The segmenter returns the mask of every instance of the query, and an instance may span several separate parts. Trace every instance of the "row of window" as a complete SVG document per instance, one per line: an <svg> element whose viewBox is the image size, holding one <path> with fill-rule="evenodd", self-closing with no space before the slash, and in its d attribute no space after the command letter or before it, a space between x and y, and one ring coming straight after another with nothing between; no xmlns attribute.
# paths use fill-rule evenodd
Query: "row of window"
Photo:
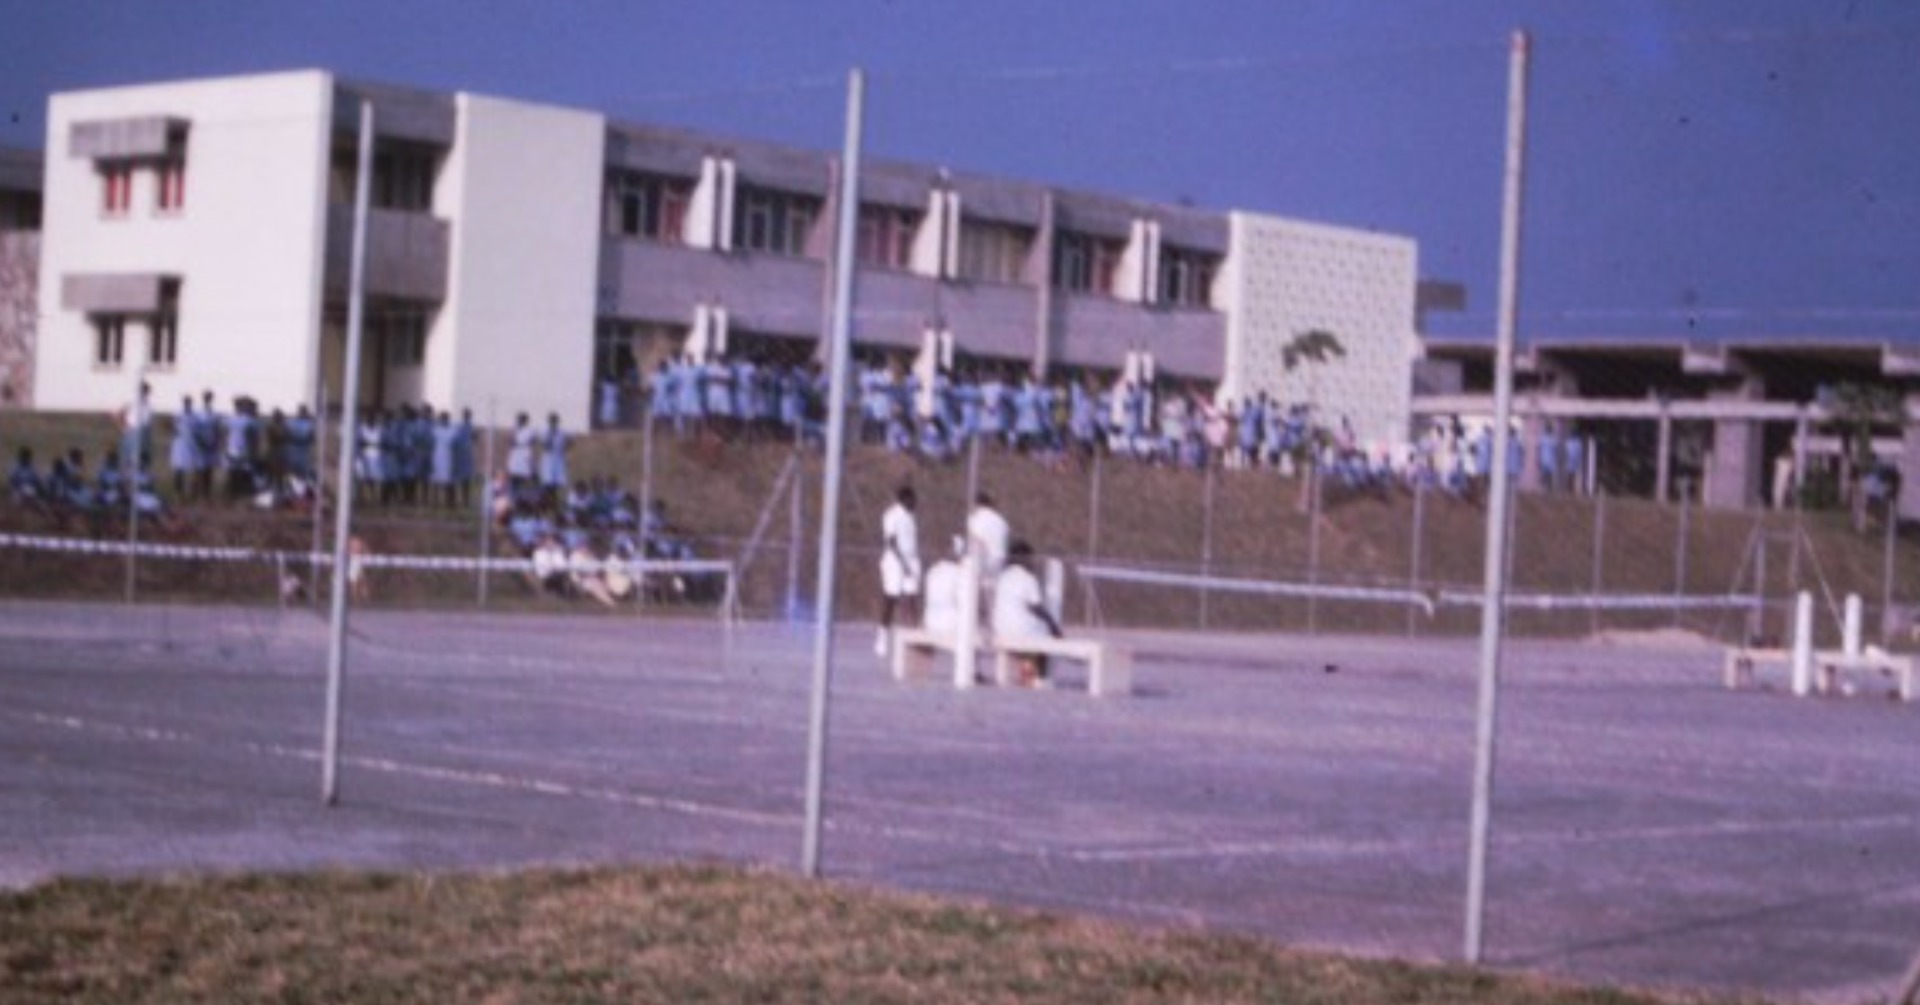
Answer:
<svg viewBox="0 0 1920 1005"><path fill-rule="evenodd" d="M606 232L612 235L672 244L684 244L687 214L693 192L692 183L638 172L609 173L606 206ZM740 250L806 257L810 236L823 211L823 199L743 185L735 220L732 246ZM959 278L970 281L1011 284L1021 281L1034 239L1033 229L966 219L961 225L956 271ZM855 258L862 266L903 271L910 267L915 236L924 214L893 206L864 206L857 217ZM1124 243L1066 231L1057 238L1053 274L1056 287L1072 292L1111 293L1115 288L1115 274ZM1216 257L1182 249L1163 249L1156 289L1158 302L1180 306L1207 307Z"/></svg>
<svg viewBox="0 0 1920 1005"><path fill-rule="evenodd" d="M99 162L95 168L101 182L101 210L104 217L121 218L128 216L133 209L136 176L143 173L152 176L153 211L160 214L177 214L185 208L186 180L186 164L184 152L150 160L108 160Z"/></svg>
<svg viewBox="0 0 1920 1005"><path fill-rule="evenodd" d="M101 315L93 318L93 362L96 368L115 369L123 365L125 357L127 324L132 318L122 315ZM177 314L170 312L145 316L143 320L148 331L146 365L155 369L170 369L177 363L179 342Z"/></svg>

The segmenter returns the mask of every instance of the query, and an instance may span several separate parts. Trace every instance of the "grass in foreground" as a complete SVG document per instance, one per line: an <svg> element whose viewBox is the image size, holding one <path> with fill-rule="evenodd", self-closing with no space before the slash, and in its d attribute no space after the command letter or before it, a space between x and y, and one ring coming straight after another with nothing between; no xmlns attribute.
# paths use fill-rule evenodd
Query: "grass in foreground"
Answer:
<svg viewBox="0 0 1920 1005"><path fill-rule="evenodd" d="M1143 932L1115 925L861 890L722 868L662 868L437 876L333 874L252 876L164 881L64 880L0 897L0 1002L787 1002L1046 1003L1207 1002L1364 1003L1393 1002L1582 1003L1655 1001L1616 991L1555 986L1527 978L1299 953L1244 939Z"/></svg>

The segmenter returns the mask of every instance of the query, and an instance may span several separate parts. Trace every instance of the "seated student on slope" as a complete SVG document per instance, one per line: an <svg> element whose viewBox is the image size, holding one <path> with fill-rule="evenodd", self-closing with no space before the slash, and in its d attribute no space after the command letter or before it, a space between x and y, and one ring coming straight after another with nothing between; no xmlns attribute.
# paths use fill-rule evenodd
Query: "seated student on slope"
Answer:
<svg viewBox="0 0 1920 1005"><path fill-rule="evenodd" d="M998 578L993 594L992 629L996 646L1016 647L1021 640L1039 638L1061 638L1063 633L1047 608L1041 583L1032 570L1035 553L1025 540L1017 540L1009 547L1007 565ZM1031 687L1048 687L1046 657L1034 654L1020 655L1020 685Z"/></svg>

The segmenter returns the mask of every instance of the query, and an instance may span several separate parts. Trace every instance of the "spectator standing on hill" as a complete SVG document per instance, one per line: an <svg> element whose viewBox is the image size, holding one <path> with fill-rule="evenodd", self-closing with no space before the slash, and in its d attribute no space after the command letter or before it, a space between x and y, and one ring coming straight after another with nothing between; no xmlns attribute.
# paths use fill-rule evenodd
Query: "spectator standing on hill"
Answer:
<svg viewBox="0 0 1920 1005"><path fill-rule="evenodd" d="M134 402L120 412L120 423L122 431L120 455L135 462L152 456L151 426L152 410L149 385L144 381L140 383Z"/></svg>
<svg viewBox="0 0 1920 1005"><path fill-rule="evenodd" d="M517 414L506 461L506 469L510 483L517 493L520 488L534 480L535 446L539 434L530 427L528 414L522 412Z"/></svg>
<svg viewBox="0 0 1920 1005"><path fill-rule="evenodd" d="M896 501L882 516L883 550L880 563L882 592L879 621L875 647L876 654L884 657L889 651L890 634L896 609L903 604L910 608L919 593L920 562L917 541L917 524L914 512L917 506L917 496L910 486L903 486L896 491ZM910 611L907 616L911 619L915 613Z"/></svg>
<svg viewBox="0 0 1920 1005"><path fill-rule="evenodd" d="M570 437L561 426L557 413L549 413L548 426L544 439L544 450L541 481L544 488L557 494L565 491L569 484L567 455L570 447Z"/></svg>
<svg viewBox="0 0 1920 1005"><path fill-rule="evenodd" d="M1044 638L1060 638L1063 633L1046 606L1042 587L1033 570L1033 550L1025 541L1015 541L1010 545L1007 564L996 584L991 618L993 637L997 640ZM1020 658L1020 684L1030 687L1048 687L1046 657L1023 654Z"/></svg>
<svg viewBox="0 0 1920 1005"><path fill-rule="evenodd" d="M47 494L47 489L36 469L32 448L23 446L18 449L15 464L9 473L8 482L10 495L14 504L36 510L44 510Z"/></svg>
<svg viewBox="0 0 1920 1005"><path fill-rule="evenodd" d="M196 495L203 500L212 498L213 473L221 454L221 437L222 419L214 404L214 393L210 390L203 392L201 409L193 417L192 434L201 463L196 470Z"/></svg>
<svg viewBox="0 0 1920 1005"><path fill-rule="evenodd" d="M449 414L444 410L439 413L431 432L431 458L429 475L430 491L429 504L453 506L454 464L454 446L458 434Z"/></svg>
<svg viewBox="0 0 1920 1005"><path fill-rule="evenodd" d="M226 421L224 463L227 474L227 493L230 499L250 495L254 491L255 455L257 450L258 422L250 399L236 399L234 414Z"/></svg>
<svg viewBox="0 0 1920 1005"><path fill-rule="evenodd" d="M469 501L472 483L476 473L475 454L476 433L470 408L463 408L460 423L454 428L451 459L452 495L449 504L465 509Z"/></svg>
<svg viewBox="0 0 1920 1005"><path fill-rule="evenodd" d="M176 415L169 457L173 473L175 496L184 499L195 489L199 473L206 461L199 448L196 433L198 422L191 395L183 396L181 411Z"/></svg>
<svg viewBox="0 0 1920 1005"><path fill-rule="evenodd" d="M310 409L303 403L286 423L286 466L290 475L304 482L311 482L313 478L314 448L318 427Z"/></svg>

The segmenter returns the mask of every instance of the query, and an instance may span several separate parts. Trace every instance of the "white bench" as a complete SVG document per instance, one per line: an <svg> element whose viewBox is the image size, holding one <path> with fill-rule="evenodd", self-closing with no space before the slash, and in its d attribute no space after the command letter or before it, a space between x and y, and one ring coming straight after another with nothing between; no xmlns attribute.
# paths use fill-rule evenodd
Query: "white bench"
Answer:
<svg viewBox="0 0 1920 1005"><path fill-rule="evenodd" d="M900 627L892 630L892 672L895 679L904 682L918 677L933 676L936 670L937 655L941 650L958 659L958 633L936 632L917 627Z"/></svg>
<svg viewBox="0 0 1920 1005"><path fill-rule="evenodd" d="M999 685L1010 685L1016 682L1015 656L1022 654L1062 658L1088 664L1089 692L1096 697L1131 694L1132 656L1124 647L1088 638L1056 638L1036 636L1011 639L996 638L994 646L994 676Z"/></svg>
<svg viewBox="0 0 1920 1005"><path fill-rule="evenodd" d="M1912 701L1914 690L1914 665L1912 657L1892 654L1871 647L1862 653L1850 654L1840 651L1817 651L1811 655L1816 672L1813 685L1821 693L1829 693L1839 685L1841 675L1848 671L1876 672L1894 679L1898 696L1902 702ZM1753 684L1759 666L1778 665L1792 671L1792 651L1785 649L1735 647L1726 652L1723 668L1723 686L1730 689Z"/></svg>

